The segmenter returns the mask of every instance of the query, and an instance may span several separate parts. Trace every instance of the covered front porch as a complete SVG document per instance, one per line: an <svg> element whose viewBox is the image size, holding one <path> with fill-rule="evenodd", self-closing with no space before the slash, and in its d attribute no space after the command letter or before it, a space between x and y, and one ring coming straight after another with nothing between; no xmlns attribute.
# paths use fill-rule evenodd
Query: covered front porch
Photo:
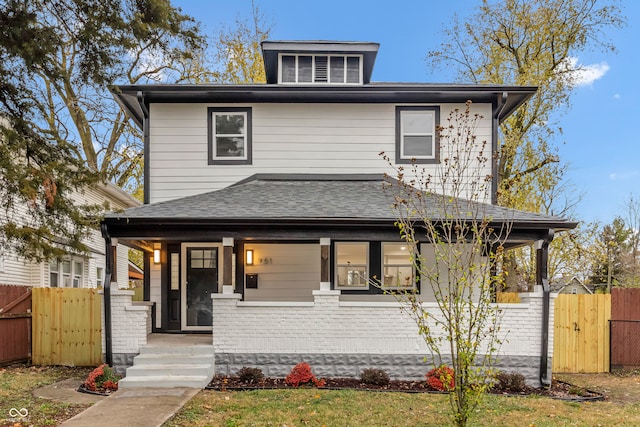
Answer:
<svg viewBox="0 0 640 427"><path fill-rule="evenodd" d="M105 303L112 341L104 353L129 354L121 360L127 366L147 340L141 336L153 332L206 334L213 348L217 374L232 374L243 366L259 366L270 376L285 376L294 364L303 360L312 363L320 376L357 376L363 368L381 367L397 378L421 378L429 365L428 352L413 321L400 310L401 306L387 291L403 290L417 293L427 308L436 308L432 291L412 267L411 258L397 231L389 201L382 196L383 176L257 176L222 190L132 209L105 217L102 231L108 246L114 241L145 249L145 312L128 301ZM537 242L538 277L534 292L522 293L518 304L501 304L508 341L500 352L500 363L508 370L521 371L534 386L549 378L552 332L550 321L553 308L546 275L548 248L555 230L570 228L572 224L558 218L509 211L491 206L493 216L510 222L511 231L504 248L508 249ZM147 321L118 323L118 309L126 319L138 311L146 313ZM425 262L430 262L431 243L422 241L417 248ZM137 340L124 340L127 348L118 347L122 335L137 336L128 329L142 324ZM112 289L110 298L119 298L118 291ZM370 280L380 278L377 287Z"/></svg>

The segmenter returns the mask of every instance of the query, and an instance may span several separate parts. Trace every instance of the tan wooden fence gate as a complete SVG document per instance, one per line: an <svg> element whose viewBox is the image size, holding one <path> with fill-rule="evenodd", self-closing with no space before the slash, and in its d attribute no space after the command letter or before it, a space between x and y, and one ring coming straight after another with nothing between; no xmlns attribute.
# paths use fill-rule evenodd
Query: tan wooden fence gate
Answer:
<svg viewBox="0 0 640 427"><path fill-rule="evenodd" d="M609 372L609 321L611 317L611 295L600 294L592 295L569 295L561 294L556 299L554 309L554 341L553 372L590 373Z"/></svg>
<svg viewBox="0 0 640 427"><path fill-rule="evenodd" d="M32 323L33 327L32 336L33 343L32 358L34 364L43 365L91 366L99 365L102 361L101 314L101 301L100 296L95 289L45 288L33 288L32 301Z"/></svg>

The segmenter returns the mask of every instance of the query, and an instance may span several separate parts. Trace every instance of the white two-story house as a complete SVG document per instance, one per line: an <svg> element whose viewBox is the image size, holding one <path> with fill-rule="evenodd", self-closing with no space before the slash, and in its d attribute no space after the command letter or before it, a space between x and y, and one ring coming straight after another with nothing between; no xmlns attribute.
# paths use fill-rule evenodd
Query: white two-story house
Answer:
<svg viewBox="0 0 640 427"><path fill-rule="evenodd" d="M69 253L60 259L53 259L47 262L36 262L21 257L15 250L10 247L0 249L0 285L8 285L36 287L85 288L100 288L104 285L105 273L105 247L99 229L91 229L83 242L87 247L87 253ZM121 210L141 205L139 201L132 196L111 183L98 183L72 195L72 200L79 205L99 205L110 211ZM29 212L26 204L17 204L5 212L0 221L10 218L18 224L29 226ZM128 248L120 245L117 251L119 270L117 276L126 279L128 275ZM127 280L119 281L121 287L128 287Z"/></svg>
<svg viewBox="0 0 640 427"><path fill-rule="evenodd" d="M373 43L316 41L266 41L262 44L267 84L225 85L150 85L118 86L113 89L115 98L144 132L145 162L145 205L106 216L102 228L108 246L118 242L146 250L145 299L156 306L144 313L147 329L136 335L122 318L139 311L107 307L107 359L119 367L129 365L148 340L148 328L157 333L205 333L213 349L216 374L233 374L242 366L260 366L267 376L284 376L296 362L308 361L319 376L356 376L364 368L379 367L396 377L421 378L430 367L424 360L428 353L413 321L402 314L396 301L368 282L370 277L380 277L389 288L415 287L427 305L434 302L430 289L414 277L407 249L394 225L395 215L382 191L383 174L393 172L379 154L385 151L394 165L409 165L413 160L433 172L441 166L436 126L453 110L472 100L472 110L483 118L476 132L497 151L499 124L535 93L535 87L370 82L379 44ZM544 258L554 232L576 226L564 219L506 210L491 205L495 219L510 219L512 228L507 248L539 241L540 268L537 292L522 295L520 304L505 304L504 321L510 324L509 340L501 348L500 367L523 372L531 383L547 382L551 364L550 309ZM429 253L429 242L419 245L424 254ZM122 333L135 338L119 344ZM496 176L490 164L484 174Z"/></svg>

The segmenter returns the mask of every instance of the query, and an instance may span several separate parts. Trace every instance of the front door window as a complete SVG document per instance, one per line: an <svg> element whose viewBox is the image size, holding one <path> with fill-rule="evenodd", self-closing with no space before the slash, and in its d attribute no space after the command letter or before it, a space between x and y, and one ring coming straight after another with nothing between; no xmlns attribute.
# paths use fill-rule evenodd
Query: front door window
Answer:
<svg viewBox="0 0 640 427"><path fill-rule="evenodd" d="M186 296L186 327L208 326L212 326L212 305L211 294L217 292L218 286L218 251L216 247L187 247Z"/></svg>

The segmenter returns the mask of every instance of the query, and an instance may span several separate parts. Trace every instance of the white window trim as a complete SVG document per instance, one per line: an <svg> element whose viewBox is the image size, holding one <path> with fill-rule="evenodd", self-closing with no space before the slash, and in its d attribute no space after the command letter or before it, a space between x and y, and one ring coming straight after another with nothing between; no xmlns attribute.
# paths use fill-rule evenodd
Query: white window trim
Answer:
<svg viewBox="0 0 640 427"><path fill-rule="evenodd" d="M440 119L440 108L437 106L428 106L396 106L396 163L406 164L415 161L418 163L438 163L439 159L439 140L437 129ZM432 125L433 133L409 133L404 131L404 121L403 119L404 113L414 113L417 112L431 112L433 121ZM432 155L426 156L406 155L404 147L405 140L405 136L432 136Z"/></svg>
<svg viewBox="0 0 640 427"><path fill-rule="evenodd" d="M212 111L212 130L211 128L213 143L212 160L216 161L235 160L248 160L248 147L247 134L248 130L247 121L247 111ZM218 134L216 131L216 120L217 116L226 116L228 115L236 115L243 116L243 122L244 124L243 133L239 134ZM243 155L241 156L216 156L217 148L217 137L237 138L241 138L244 140Z"/></svg>
<svg viewBox="0 0 640 427"><path fill-rule="evenodd" d="M207 129L208 149L208 163L211 165L250 165L252 160L252 131L252 120L251 107L209 107L207 110L208 131ZM244 117L244 134L216 134L216 116L220 115L240 115ZM244 138L244 148L242 156L217 156L217 137L228 137L235 138L240 137Z"/></svg>
<svg viewBox="0 0 640 427"><path fill-rule="evenodd" d="M96 266L96 287L100 287L100 286L104 287L105 274L105 267L101 266Z"/></svg>
<svg viewBox="0 0 640 427"><path fill-rule="evenodd" d="M369 242L347 242L341 241L339 242L335 242L334 247L335 258L334 265L334 281L336 290L369 290L369 282L368 277L370 273L370 261L369 256L370 246ZM366 245L366 265L364 265L365 269L365 285L359 286L340 286L338 279L338 270L340 266L347 266L344 264L338 264L338 246L344 246L346 245ZM360 264L353 264L354 268L355 267L363 266Z"/></svg>
<svg viewBox="0 0 640 427"><path fill-rule="evenodd" d="M348 86L361 85L363 84L363 55L359 54L325 54L303 53L279 53L278 58L278 84L289 85L344 85ZM298 75L299 65L298 58L301 56L308 56L312 57L312 76L310 82L298 82ZM283 72L282 60L283 56L293 56L295 59L295 82L283 82ZM331 57L340 57L344 58L343 66L344 68L343 72L344 80L341 82L331 82ZM355 57L359 58L358 82L351 83L347 82L347 73L348 69L347 64L348 63L347 58L351 57ZM327 82L316 82L316 57L327 57Z"/></svg>
<svg viewBox="0 0 640 427"><path fill-rule="evenodd" d="M74 288L73 284L75 279L78 279L78 284L77 288L84 288L86 272L85 259L81 257L66 257L56 262L57 268L57 282L55 286L52 286L51 277L51 260L49 263L49 270L48 281L49 287L68 288ZM70 273L63 273L63 263L70 262ZM79 263L81 267L82 272L78 275L75 270L76 263ZM69 286L65 286L64 281L65 276L69 276Z"/></svg>

